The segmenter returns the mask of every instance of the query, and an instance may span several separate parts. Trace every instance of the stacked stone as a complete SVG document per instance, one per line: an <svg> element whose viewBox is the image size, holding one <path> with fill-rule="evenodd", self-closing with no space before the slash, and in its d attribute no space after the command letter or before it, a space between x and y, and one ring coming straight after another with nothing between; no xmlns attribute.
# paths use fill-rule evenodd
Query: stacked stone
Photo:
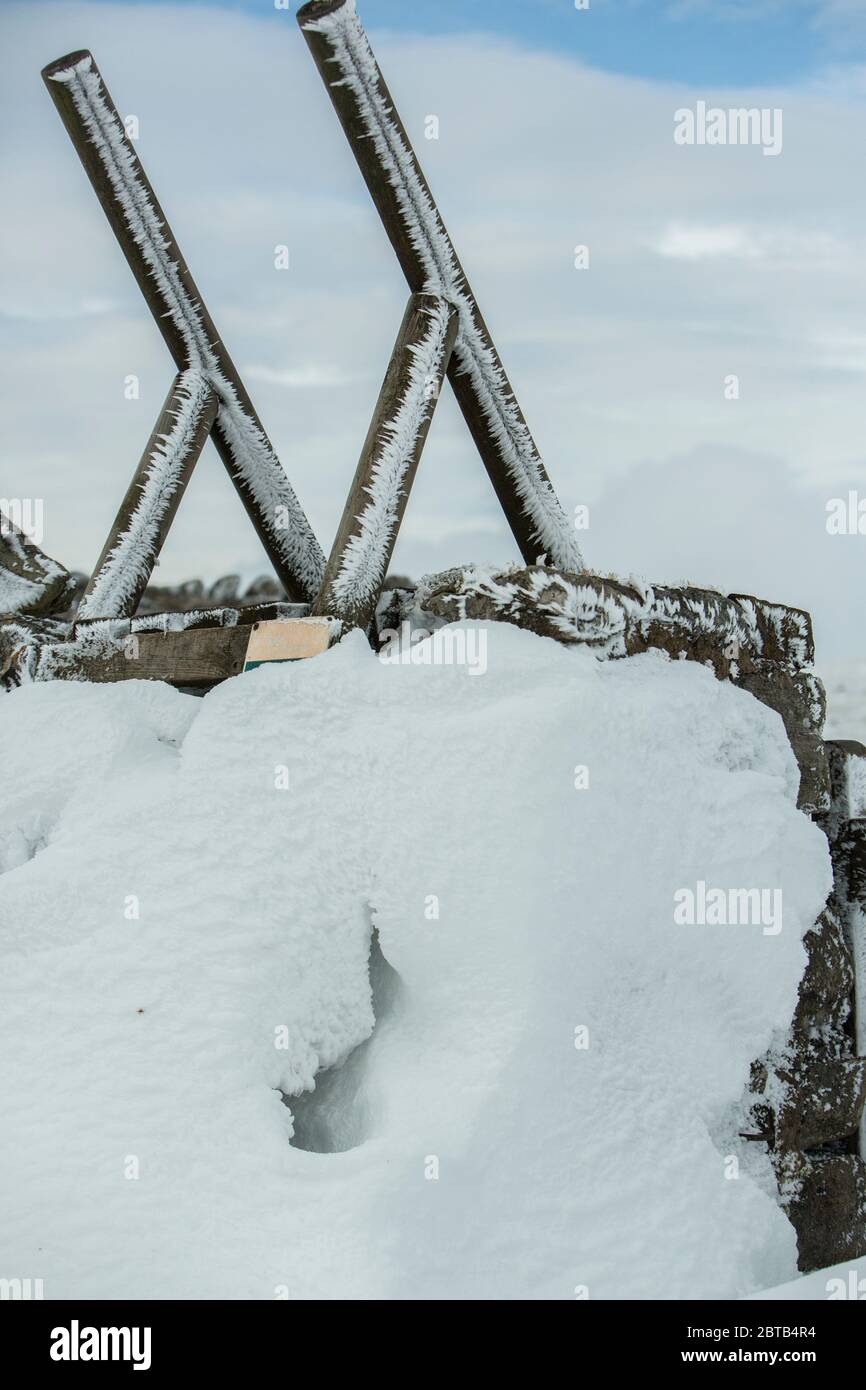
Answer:
<svg viewBox="0 0 866 1390"><path fill-rule="evenodd" d="M866 749L857 744L823 742L824 690L813 672L814 646L810 616L804 611L740 594L728 596L703 589L655 587L534 566L494 570L468 566L425 578L415 590L396 590L383 594L378 620L379 635L405 621L422 628L462 619L507 621L570 645L587 645L600 657L616 659L658 648L674 658L700 661L780 714L800 770L798 805L826 831L831 847L836 887L825 911L804 940L808 962L786 1043L754 1064L746 1103L748 1136L767 1144L777 1176L781 1200L797 1232L800 1269L806 1271L866 1255L866 863ZM855 976L864 994L857 1019Z"/></svg>
<svg viewBox="0 0 866 1390"><path fill-rule="evenodd" d="M826 925L817 929L794 1023L796 1064L776 1122L780 1186L798 1235L802 1268L817 1268L866 1254L866 1120L863 1113L866 1096L866 748L857 742L827 742L830 808L817 819L829 837L835 885L825 916Z"/></svg>

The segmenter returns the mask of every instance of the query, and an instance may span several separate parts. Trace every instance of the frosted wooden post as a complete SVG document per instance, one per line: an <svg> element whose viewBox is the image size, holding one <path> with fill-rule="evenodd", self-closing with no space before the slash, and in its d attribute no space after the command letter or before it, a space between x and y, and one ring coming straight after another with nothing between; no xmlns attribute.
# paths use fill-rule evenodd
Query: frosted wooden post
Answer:
<svg viewBox="0 0 866 1390"><path fill-rule="evenodd" d="M193 368L204 373L218 398L218 413L212 430L215 444L262 543L290 597L311 600L319 589L325 560L309 524L198 291L91 54L78 50L47 65L41 73L107 218L180 372Z"/></svg>
<svg viewBox="0 0 866 1390"><path fill-rule="evenodd" d="M393 351L326 569L322 588L311 612L341 618L345 624L366 629L372 620L457 333L457 310L447 300L432 294L411 295Z"/></svg>
<svg viewBox="0 0 866 1390"><path fill-rule="evenodd" d="M555 494L494 345L362 27L353 0L311 0L299 10L297 18L353 152L412 291L437 292L458 305L459 314L458 336L448 370L449 379L524 559L531 564L544 552L551 564L568 571L582 571L583 563L575 533Z"/></svg>
<svg viewBox="0 0 866 1390"><path fill-rule="evenodd" d="M218 398L203 373L188 370L176 377L115 520L111 532L78 609L77 618L132 617L144 592L181 498L216 417Z"/></svg>

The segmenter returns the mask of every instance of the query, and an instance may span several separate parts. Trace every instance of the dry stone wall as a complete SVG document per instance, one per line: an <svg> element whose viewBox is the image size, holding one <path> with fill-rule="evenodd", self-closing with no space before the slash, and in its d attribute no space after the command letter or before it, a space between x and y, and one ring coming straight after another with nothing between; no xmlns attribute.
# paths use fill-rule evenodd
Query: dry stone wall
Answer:
<svg viewBox="0 0 866 1390"><path fill-rule="evenodd" d="M854 743L825 742L822 733L826 709L823 689L812 668L815 656L811 620L805 611L742 594L728 595L702 589L658 587L583 574L571 575L540 567L514 567L500 571L468 566L426 578L415 588L384 593L378 615L378 634L399 630L402 623L429 628L455 620L507 621L570 645L587 645L601 658L621 659L652 649L709 666L719 679L729 680L780 714L800 770L799 805L828 835L834 870L835 890L819 920L805 938L808 961L786 1044L753 1064L744 1110L743 1134L767 1146L775 1169L781 1200L797 1232L800 1268L805 1271L866 1255L866 998L857 1008L857 979L866 991L866 748Z"/></svg>

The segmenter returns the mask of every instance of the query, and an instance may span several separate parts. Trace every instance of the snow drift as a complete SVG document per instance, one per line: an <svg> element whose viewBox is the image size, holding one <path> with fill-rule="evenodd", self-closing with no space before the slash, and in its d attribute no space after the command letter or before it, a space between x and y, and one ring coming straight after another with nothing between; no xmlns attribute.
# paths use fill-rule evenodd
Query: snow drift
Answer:
<svg viewBox="0 0 866 1390"><path fill-rule="evenodd" d="M27 685L0 704L0 753L6 778L0 821L0 922L2 926L0 1276L43 1278L46 1297L712 1298L742 1295L795 1277L795 1242L760 1147L737 1139L738 1108L751 1063L789 1023L805 958L801 941L831 887L825 838L795 807L798 773L779 716L703 668L652 654L609 664L505 625L491 627L484 679L458 666L383 665L357 633L324 656L231 679L200 701L153 683ZM784 929L676 925L673 895L700 882L724 888L782 888Z"/></svg>

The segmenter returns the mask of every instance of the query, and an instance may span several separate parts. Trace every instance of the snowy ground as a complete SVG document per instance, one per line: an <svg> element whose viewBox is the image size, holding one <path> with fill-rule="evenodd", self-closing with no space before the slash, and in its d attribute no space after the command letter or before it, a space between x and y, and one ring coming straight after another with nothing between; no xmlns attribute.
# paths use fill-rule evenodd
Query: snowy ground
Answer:
<svg viewBox="0 0 866 1390"><path fill-rule="evenodd" d="M1 699L0 926L4 967L0 989L0 1277L43 1278L46 1297L511 1297L710 1298L745 1295L796 1278L795 1241L756 1146L736 1140L736 1110L751 1062L790 1019L805 958L800 938L817 916L831 882L825 839L795 807L797 772L778 717L699 666L648 655L609 665L503 624L488 631L488 668L382 665L357 635L313 661L256 670L197 700L156 684L30 686ZM675 925L674 892L697 884L783 889L784 930ZM297 1095L295 1142L280 1090ZM589 789L575 789L576 766L588 768Z"/></svg>
<svg viewBox="0 0 866 1390"><path fill-rule="evenodd" d="M794 1301L866 1301L866 1258L854 1263L844 1263L805 1275L783 1285L751 1295L749 1300Z"/></svg>

